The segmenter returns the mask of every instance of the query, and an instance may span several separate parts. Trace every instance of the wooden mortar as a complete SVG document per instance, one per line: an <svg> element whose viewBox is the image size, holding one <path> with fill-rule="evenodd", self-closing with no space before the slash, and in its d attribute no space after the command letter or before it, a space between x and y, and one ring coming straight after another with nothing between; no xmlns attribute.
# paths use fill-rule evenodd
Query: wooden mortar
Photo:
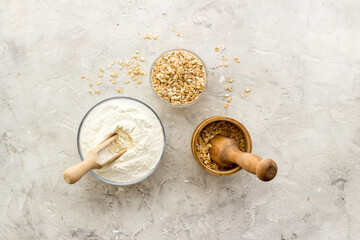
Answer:
<svg viewBox="0 0 360 240"><path fill-rule="evenodd" d="M220 116L215 116L207 119L200 123L196 129L195 130L192 137L191 143L191 147L194 158L197 160L201 167L208 172L215 175L224 176L233 174L241 170L241 167L237 165L234 167L228 170L217 170L208 168L198 157L197 154L196 145L197 139L201 131L209 124L213 122L220 121L224 121L229 122L233 124L242 132L245 142L245 152L247 152L251 153L252 149L252 143L250 135L246 128L239 122L236 120L231 118Z"/></svg>

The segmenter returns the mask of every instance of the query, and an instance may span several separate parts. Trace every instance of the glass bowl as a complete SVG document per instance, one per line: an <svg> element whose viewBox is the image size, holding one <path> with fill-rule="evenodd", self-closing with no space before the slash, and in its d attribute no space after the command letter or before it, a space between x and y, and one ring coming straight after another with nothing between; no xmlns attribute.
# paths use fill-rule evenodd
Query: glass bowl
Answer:
<svg viewBox="0 0 360 240"><path fill-rule="evenodd" d="M165 151L166 141L166 137L164 128L162 123L160 119L154 110L146 104L136 99L128 97L113 97L101 101L93 106L85 115L80 123L77 135L77 145L78 151L82 162L84 160L84 156L81 150L80 143L80 137L83 124L90 112L98 106L105 102L118 99L125 99L137 102L143 105L152 111L158 120L160 124L162 129L163 139L164 139L162 153L159 159L153 168L144 176L140 178L133 181L127 182L117 182L109 180L100 176L95 172L93 170L89 171L97 178L104 182L112 185L121 186L131 185L140 182L150 176L159 166L162 160Z"/></svg>
<svg viewBox="0 0 360 240"><path fill-rule="evenodd" d="M208 80L208 76L207 74L206 67L202 59L196 54L191 51L183 49L175 49L171 50L164 52L157 57L152 64L150 69L149 76L149 83L152 89L155 94L161 101L167 105L172 107L179 108L186 107L192 105L198 101L205 91ZM161 98L156 92L153 86L152 81L152 76L153 68L155 64L159 59L162 56L167 53L173 52L176 51L182 51L187 52L193 55L199 59L203 66L203 70L205 74L205 83L204 88L201 94L199 94L198 98L189 103L181 105L175 105Z"/></svg>

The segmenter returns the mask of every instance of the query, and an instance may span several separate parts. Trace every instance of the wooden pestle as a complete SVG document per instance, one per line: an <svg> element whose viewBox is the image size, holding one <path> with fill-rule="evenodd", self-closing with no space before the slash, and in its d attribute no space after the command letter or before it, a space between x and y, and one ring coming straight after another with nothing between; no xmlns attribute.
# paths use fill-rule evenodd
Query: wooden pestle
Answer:
<svg viewBox="0 0 360 240"><path fill-rule="evenodd" d="M127 150L125 149L105 161L101 160L100 159L98 153L104 148L108 145L114 140L118 138L118 134L114 134L116 135L111 136L107 139L101 143L95 148L91 150L83 161L66 169L63 175L64 180L69 184L73 184L80 180L86 173L92 169L99 169L103 167L103 166L112 162L118 158L126 152Z"/></svg>
<svg viewBox="0 0 360 240"><path fill-rule="evenodd" d="M277 172L277 164L271 159L263 159L255 154L243 152L239 149L237 141L220 135L218 135L210 140L212 146L209 150L210 156L212 160L220 165L230 167L234 163L239 165L243 169L253 174L256 174L259 179L263 181L270 181L276 176Z"/></svg>

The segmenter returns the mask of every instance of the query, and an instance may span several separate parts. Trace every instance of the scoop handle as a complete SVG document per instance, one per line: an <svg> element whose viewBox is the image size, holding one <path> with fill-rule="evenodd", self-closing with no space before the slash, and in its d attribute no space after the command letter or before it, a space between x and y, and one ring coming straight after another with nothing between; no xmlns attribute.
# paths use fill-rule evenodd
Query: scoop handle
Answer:
<svg viewBox="0 0 360 240"><path fill-rule="evenodd" d="M243 169L253 174L256 174L259 179L266 182L271 180L276 176L277 172L277 164L272 159L266 158L268 159L263 159L255 154L243 152L238 149L234 149L230 154L229 152L229 160L237 164Z"/></svg>
<svg viewBox="0 0 360 240"><path fill-rule="evenodd" d="M84 175L92 169L97 169L101 167L101 166L94 161L85 159L85 160L77 164L70 167L64 171L63 176L64 180L69 184L73 184L80 180Z"/></svg>

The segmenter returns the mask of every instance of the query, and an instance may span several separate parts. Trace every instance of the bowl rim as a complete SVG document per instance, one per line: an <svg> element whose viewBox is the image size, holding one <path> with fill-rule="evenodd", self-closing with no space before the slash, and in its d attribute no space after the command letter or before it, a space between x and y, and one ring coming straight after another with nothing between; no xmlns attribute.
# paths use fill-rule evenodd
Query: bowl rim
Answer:
<svg viewBox="0 0 360 240"><path fill-rule="evenodd" d="M125 99L137 102L143 105L152 111L158 120L162 129L163 137L164 140L163 145L162 153L158 161L152 169L144 176L138 179L128 182L118 182L106 179L94 172L96 171L90 170L90 171L95 177L108 184L114 185L117 186L125 186L134 184L142 181L151 175L159 166L163 158L165 152L166 144L166 137L165 130L160 118L152 108L143 102L137 99L129 97L123 96L114 96L116 97L111 97L103 100L97 103L89 109L80 122L77 134L77 145L78 151L81 161L85 160L84 159L80 146L80 135L83 124L86 119L92 110L96 108L98 106L108 101L114 100L117 99Z"/></svg>
<svg viewBox="0 0 360 240"><path fill-rule="evenodd" d="M161 54L157 56L151 65L149 73L149 84L152 90L159 99L164 103L169 106L176 108L182 108L190 106L194 104L199 101L200 97L201 98L205 91L207 85L208 79L208 73L205 65L203 60L197 54L192 51L185 49L179 48L175 48L177 49L173 49L162 52ZM152 76L153 68L155 64L160 58L162 56L167 53L173 52L176 51L184 51L188 52L198 58L202 64L204 68L205 76L205 83L203 91L198 97L198 98L189 103L181 105L175 105L161 98L156 92L153 86L152 81Z"/></svg>
<svg viewBox="0 0 360 240"><path fill-rule="evenodd" d="M231 169L227 170L217 170L208 168L198 157L196 153L196 141L201 131L208 125L213 122L220 121L226 121L231 123L238 127L243 134L245 141L245 152L247 152L251 153L252 149L252 144L251 137L248 131L243 124L242 124L238 121L232 118L221 116L215 116L208 118L201 122L196 128L192 136L191 143L191 147L193 155L195 159L203 169L210 173L215 175L222 176L231 175L241 170L242 169L239 165Z"/></svg>

